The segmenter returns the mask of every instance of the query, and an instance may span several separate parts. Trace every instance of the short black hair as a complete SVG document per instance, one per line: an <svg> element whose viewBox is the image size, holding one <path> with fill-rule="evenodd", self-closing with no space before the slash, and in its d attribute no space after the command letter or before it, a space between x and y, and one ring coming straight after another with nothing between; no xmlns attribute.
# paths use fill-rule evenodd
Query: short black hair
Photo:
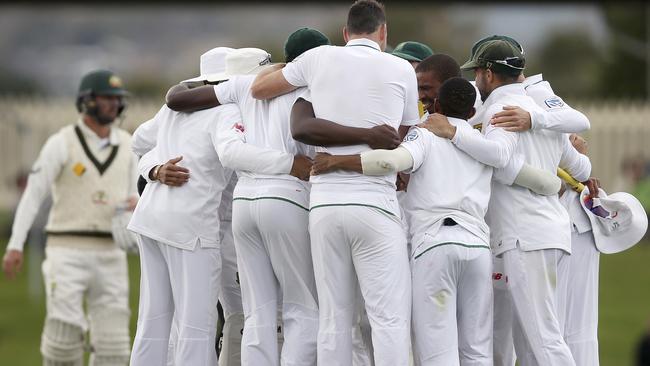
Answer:
<svg viewBox="0 0 650 366"><path fill-rule="evenodd" d="M454 58L445 54L435 54L428 57L418 64L415 70L418 73L433 72L437 80L444 83L448 79L461 76L460 66Z"/></svg>
<svg viewBox="0 0 650 366"><path fill-rule="evenodd" d="M354 34L369 34L375 32L381 25L386 23L386 19L384 5L374 0L358 0L350 7L346 26L349 33Z"/></svg>
<svg viewBox="0 0 650 366"><path fill-rule="evenodd" d="M446 115L444 116L464 119L468 119L474 106L476 99L476 91L473 85L467 80L461 77L453 77L444 82L439 89L438 100L440 104L441 114Z"/></svg>

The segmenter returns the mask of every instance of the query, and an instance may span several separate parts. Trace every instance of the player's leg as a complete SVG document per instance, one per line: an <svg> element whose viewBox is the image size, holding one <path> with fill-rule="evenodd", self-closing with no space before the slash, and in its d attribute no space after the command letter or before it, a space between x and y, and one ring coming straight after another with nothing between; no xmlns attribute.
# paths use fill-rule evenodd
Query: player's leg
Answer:
<svg viewBox="0 0 650 366"><path fill-rule="evenodd" d="M258 225L259 201L234 200L233 205L233 233L236 251L245 320L244 331L242 340L241 357L242 365L279 365L279 356L277 336L278 284L267 251L260 234Z"/></svg>
<svg viewBox="0 0 650 366"><path fill-rule="evenodd" d="M241 342L244 324L244 317L242 305L240 283L237 266L237 260L232 231L232 223L229 221L222 221L220 226L221 238L222 277L221 279L222 287L220 293L220 301L222 305L225 321L223 331L223 338L219 363L220 366L239 366L241 363Z"/></svg>
<svg viewBox="0 0 650 366"><path fill-rule="evenodd" d="M461 366L493 366L493 313L492 256L489 248L471 248L459 247L458 250L463 252L464 256L463 269L458 285L458 315L459 349Z"/></svg>
<svg viewBox="0 0 650 366"><path fill-rule="evenodd" d="M503 258L493 256L493 266L492 281L494 294L493 319L493 358L494 366L515 366L516 359L514 349L513 335L512 333L513 329L514 311L510 294L507 288L508 284L508 277L504 274L503 263Z"/></svg>
<svg viewBox="0 0 650 366"><path fill-rule="evenodd" d="M87 325L83 311L83 295L86 290L90 275L84 265L84 257L82 251L48 245L46 249L46 258L42 266L46 296L46 317L40 347L44 366L81 366L83 362L84 335Z"/></svg>
<svg viewBox="0 0 650 366"><path fill-rule="evenodd" d="M94 276L89 287L87 299L90 327L90 337L92 352L89 365L94 366L112 366L127 365L129 360L130 344L129 325L130 311L128 301L128 274L126 254L122 249L116 247L112 249L94 251L95 262L94 267Z"/></svg>
<svg viewBox="0 0 650 366"><path fill-rule="evenodd" d="M343 228L345 221L343 214L345 207L333 206L327 206L312 209L309 215L309 223L315 279L318 295L319 308L318 353L318 365L347 366L352 365L352 331L354 323L353 317L355 312L357 280L353 267L349 243L345 239Z"/></svg>
<svg viewBox="0 0 650 366"><path fill-rule="evenodd" d="M577 366L595 366L599 365L597 332L598 322L598 287L599 265L599 252L595 246L591 232L582 233L572 232L572 254L562 260L567 262L568 272L558 279L565 289L558 298L559 315L565 340L571 351Z"/></svg>
<svg viewBox="0 0 650 366"><path fill-rule="evenodd" d="M352 257L360 288L366 304L366 309L372 330L372 340L374 351L374 359L376 366L389 365L393 366L408 365L410 344L411 288L410 268L406 248L406 238L400 219L379 209L357 206L347 206L342 209L341 218L345 223L345 229L348 241L351 245Z"/></svg>
<svg viewBox="0 0 650 366"><path fill-rule="evenodd" d="M192 251L166 246L162 248L163 255L167 261L174 301L175 312L174 316L178 327L178 336L175 354L175 365L212 366L217 364L215 344L217 316L217 304L220 285L221 267L221 261L219 248L211 247L201 247L200 242L196 249Z"/></svg>
<svg viewBox="0 0 650 366"><path fill-rule="evenodd" d="M459 365L459 352L457 318L457 282L461 271L458 248L450 245L433 248L414 259L412 269L413 291L412 323L414 360L416 366L452 365Z"/></svg>
<svg viewBox="0 0 650 366"><path fill-rule="evenodd" d="M260 213L260 231L265 243L274 271L282 292L282 330L284 341L281 354L281 365L314 365L316 361L316 346L318 331L318 308L308 226L309 214L306 208L308 197L306 192L302 201L303 206L280 200L262 200L258 201Z"/></svg>
<svg viewBox="0 0 650 366"><path fill-rule="evenodd" d="M557 266L560 259L564 254L560 249L549 249L524 252L517 248L504 253L504 270L509 280L509 287L516 315L513 332L513 336L518 360L522 366L535 365L546 365L573 366L575 363L561 333L556 312L555 297L555 286L557 275Z"/></svg>
<svg viewBox="0 0 650 366"><path fill-rule="evenodd" d="M370 323L365 308L365 303L359 289L357 289L357 304L355 307L355 313L354 317L356 325L353 328L352 336L353 346L353 366L374 366L374 358L373 360L374 351L372 345L372 336Z"/></svg>
<svg viewBox="0 0 650 366"><path fill-rule="evenodd" d="M141 269L139 309L136 333L132 350L130 365L135 366L163 365L166 363L171 325L174 312L174 308L170 278L166 261L161 251L161 247L155 240L139 235L138 240L140 256L140 265Z"/></svg>

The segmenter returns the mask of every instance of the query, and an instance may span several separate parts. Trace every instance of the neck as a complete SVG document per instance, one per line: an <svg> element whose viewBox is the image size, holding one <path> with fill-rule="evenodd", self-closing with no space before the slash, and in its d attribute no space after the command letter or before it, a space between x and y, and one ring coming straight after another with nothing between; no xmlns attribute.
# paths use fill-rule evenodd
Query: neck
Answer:
<svg viewBox="0 0 650 366"><path fill-rule="evenodd" d="M374 32L376 33L366 34L350 34L348 40L349 41L359 39L368 39L373 41L377 43L377 44L381 44L380 39L378 32Z"/></svg>
<svg viewBox="0 0 650 366"><path fill-rule="evenodd" d="M102 125L90 116L84 114L82 118L84 124L94 132L97 136L101 138L105 138L109 137L110 133L110 125Z"/></svg>

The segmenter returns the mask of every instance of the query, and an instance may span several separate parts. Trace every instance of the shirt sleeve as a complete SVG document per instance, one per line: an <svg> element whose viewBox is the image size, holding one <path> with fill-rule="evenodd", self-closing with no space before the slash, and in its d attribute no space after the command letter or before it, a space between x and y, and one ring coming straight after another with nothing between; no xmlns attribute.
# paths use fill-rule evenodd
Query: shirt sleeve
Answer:
<svg viewBox="0 0 650 366"><path fill-rule="evenodd" d="M493 177L496 181L505 185L512 185L523 166L525 161L523 154L515 153L504 168L494 170Z"/></svg>
<svg viewBox="0 0 650 366"><path fill-rule="evenodd" d="M212 135L214 145L220 160L224 167L238 171L247 171L262 174L289 174L293 165L293 155L289 153L272 149L260 147L246 143L244 131L245 127L238 109L234 107L222 111L215 126L215 130Z"/></svg>
<svg viewBox="0 0 650 366"><path fill-rule="evenodd" d="M138 197L137 181L140 175L138 168L138 161L139 159L137 155L131 153L132 157L130 167L130 178L128 192L129 197Z"/></svg>
<svg viewBox="0 0 650 366"><path fill-rule="evenodd" d="M419 99L418 94L417 81L415 73L410 65L408 70L406 80L407 80L406 87L404 110L402 118L401 125L410 126L420 123L420 117L418 109L418 101Z"/></svg>
<svg viewBox="0 0 650 366"><path fill-rule="evenodd" d="M563 135L563 149L559 167L568 172L572 177L581 182L585 181L591 176L591 163L589 158L585 155L580 154L573 146L570 142L568 135Z"/></svg>
<svg viewBox="0 0 650 366"><path fill-rule="evenodd" d="M167 107L163 106L153 118L141 124L135 131L132 137L131 148L135 155L139 157L142 156L155 147L157 142L157 136L160 123L156 123L161 117L161 115Z"/></svg>
<svg viewBox="0 0 650 366"><path fill-rule="evenodd" d="M472 128L468 125L461 125L457 126L456 133L451 141L460 149L482 163L499 169L505 167L512 157L518 142L518 133L505 131L503 128L497 127L487 124L484 128L484 136L477 130ZM501 109L502 105L492 105L485 115L493 115L495 111Z"/></svg>
<svg viewBox="0 0 650 366"><path fill-rule="evenodd" d="M164 163L159 161L157 151L156 149L152 149L140 158L137 165L137 174L141 176L149 183L153 182L149 176L149 172L157 165L163 164Z"/></svg>
<svg viewBox="0 0 650 366"><path fill-rule="evenodd" d="M525 88L527 93L545 112L535 111L531 112L531 125L532 129L546 129L564 133L577 133L590 129L590 123L587 117L582 113L572 108L554 93L549 83L543 80Z"/></svg>
<svg viewBox="0 0 650 366"><path fill-rule="evenodd" d="M12 229L12 233L6 250L17 250L22 251L26 240L28 232L34 221L43 202L50 194L52 185L61 172L68 158L64 135L56 134L49 138L43 147L39 155L30 172L26 188L18 205Z"/></svg>
<svg viewBox="0 0 650 366"><path fill-rule="evenodd" d="M412 127L404 138L400 146L406 149L410 154L413 160L413 164L411 169L406 171L406 173L411 173L418 170L426 158L429 148L432 143L430 133L427 131L417 127Z"/></svg>
<svg viewBox="0 0 650 366"><path fill-rule="evenodd" d="M220 83L214 86L215 94L220 104L227 104L232 103L236 104L240 103L245 92L249 92L247 88L245 88L246 84L244 79L240 77L234 77L229 80L225 82Z"/></svg>
<svg viewBox="0 0 650 366"><path fill-rule="evenodd" d="M322 46L308 50L289 63L282 69L282 73L287 82L296 87L308 86L312 82L315 71L318 69L318 62L321 57L321 53L329 46Z"/></svg>

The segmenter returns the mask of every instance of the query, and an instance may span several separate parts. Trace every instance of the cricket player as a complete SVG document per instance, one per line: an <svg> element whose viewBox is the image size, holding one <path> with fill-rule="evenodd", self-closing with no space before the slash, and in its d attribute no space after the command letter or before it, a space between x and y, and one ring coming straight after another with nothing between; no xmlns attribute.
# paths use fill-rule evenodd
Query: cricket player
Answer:
<svg viewBox="0 0 650 366"><path fill-rule="evenodd" d="M76 105L81 117L76 123L66 126L48 139L31 171L26 189L18 206L10 240L3 261L3 270L11 279L22 266L23 248L27 233L44 199L51 193L54 200L46 229L48 234L45 260L42 267L46 292L46 316L40 347L44 366L79 366L83 364L85 331L90 330L90 343L93 349L89 365L127 365L130 345L129 333L128 280L126 253L116 246L111 236L111 220L118 206L130 200L134 206L136 198L137 162L129 147L132 138L127 132L113 125L126 107L124 98L127 94L120 78L111 71L99 70L86 74L81 80ZM84 314L84 303L89 314Z"/></svg>
<svg viewBox="0 0 650 366"><path fill-rule="evenodd" d="M559 198L569 214L571 221L571 255L558 270L564 274L558 285L558 314L560 326L567 344L570 349L577 366L599 366L599 361L597 331L598 327L598 291L599 259L600 253L596 246L592 232L591 223L580 203L580 193L568 187ZM587 156L587 141L573 133L570 137L573 146L582 154ZM591 178L596 185L589 188L589 192L598 192L599 183L597 179Z"/></svg>
<svg viewBox="0 0 650 366"><path fill-rule="evenodd" d="M515 314L513 330L517 356L523 365L535 364L574 365L573 359L560 332L555 304L555 289L549 278L556 278L558 264L570 251L570 240L568 215L555 196L538 196L518 188L506 185L497 180L493 184L493 191L487 216L487 221L491 229L491 242L494 255L503 258L504 273L508 280L508 291ZM499 161L508 161L514 153L523 156L527 163L552 172L559 166L584 180L588 177L590 170L589 160L575 151L564 134L548 130L514 134L501 128L490 128L489 120L484 118L483 131L490 144L484 144L485 140L474 139L458 130L451 139L461 149L475 156L482 156L486 153L485 146L496 146L492 159ZM473 69L476 75L476 85L482 95L484 116L492 116L508 104L521 106L524 110L537 112L542 111L530 97L526 96L523 86L518 80L526 62L520 49L503 40L491 40L479 46L474 57L464 65L462 69Z"/></svg>
<svg viewBox="0 0 650 366"><path fill-rule="evenodd" d="M410 281L405 234L401 224L395 191L395 174L368 178L357 173L333 172L312 178L309 221L320 314L318 345L318 365L352 365L352 341L357 287L361 291L372 330L375 365L407 365L409 357ZM323 46L308 51L284 68L258 78L252 86L253 97L265 99L289 92L301 86L308 86L316 117L341 122L348 126L366 128L386 124L395 129L402 125L406 127L418 123L417 86L414 70L409 63L382 51L386 45L387 30L383 6L375 1L363 0L354 3L349 10L344 36L347 43L345 47ZM360 153L369 149L366 144L321 149L335 155Z"/></svg>
<svg viewBox="0 0 650 366"><path fill-rule="evenodd" d="M178 333L174 358L177 365L216 365L215 346L217 302L220 287L221 263L219 246L220 232L219 208L222 193L233 172L222 167L218 159L215 143L219 123L235 124L242 120L237 108L214 108L190 115L175 113L164 105L154 118L138 128L133 149L137 154L147 149L136 142L155 140L155 145L141 157L139 164L139 172L148 182L128 228L138 234L141 260L141 293L138 326L131 359L131 365L166 365L172 318L176 322ZM232 49L218 48L210 51L201 58L201 76L185 82L221 82L226 53Z"/></svg>
<svg viewBox="0 0 650 366"><path fill-rule="evenodd" d="M299 90L267 102L254 100L249 91L254 79L253 75L235 78L210 92L213 104L235 103L246 117L239 129L246 138L246 143L274 148L294 156L295 169L274 175L261 174L258 170L239 165L240 156L222 154L222 163L237 169L240 178L234 194L233 213L233 227L238 259L246 320L242 345L242 363L248 365L311 365L316 363L316 340L318 328L318 309L308 230L309 185L302 181L308 179L313 149L292 140L289 130L290 112L294 102L306 90ZM302 28L290 35L285 46L287 59L291 60L306 50L321 45L329 44L327 37L314 29ZM244 68L262 64L268 60L269 54L259 49L243 49L239 57ZM275 336L278 290L282 295L282 318L284 326L284 344L280 355ZM178 96L170 95L167 102L175 108L189 110L177 100L205 100L204 96L187 94ZM222 143L220 149L228 149L228 143ZM194 101L193 108L203 108Z"/></svg>

